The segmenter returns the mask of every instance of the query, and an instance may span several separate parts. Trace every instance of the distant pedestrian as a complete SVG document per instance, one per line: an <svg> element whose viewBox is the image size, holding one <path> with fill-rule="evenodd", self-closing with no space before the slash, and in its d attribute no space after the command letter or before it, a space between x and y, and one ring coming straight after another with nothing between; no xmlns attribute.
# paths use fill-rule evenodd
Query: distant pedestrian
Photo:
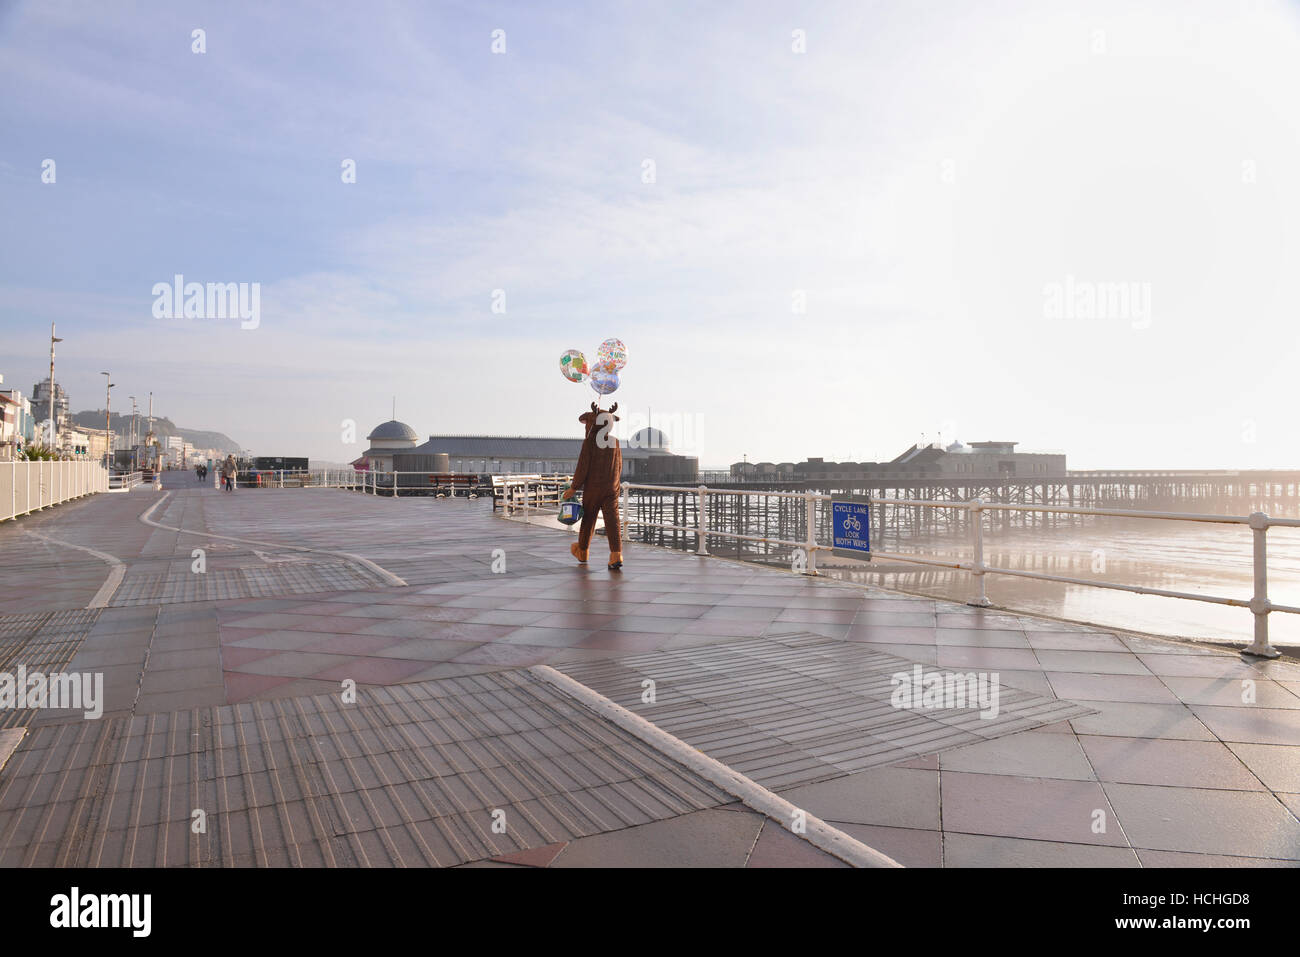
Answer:
<svg viewBox="0 0 1300 957"><path fill-rule="evenodd" d="M195 469L196 481L201 483L202 479L202 465L196 465Z"/></svg>
<svg viewBox="0 0 1300 957"><path fill-rule="evenodd" d="M236 476L237 468L233 454L229 454L222 466L221 474L225 485L225 491L229 492L233 491Z"/></svg>

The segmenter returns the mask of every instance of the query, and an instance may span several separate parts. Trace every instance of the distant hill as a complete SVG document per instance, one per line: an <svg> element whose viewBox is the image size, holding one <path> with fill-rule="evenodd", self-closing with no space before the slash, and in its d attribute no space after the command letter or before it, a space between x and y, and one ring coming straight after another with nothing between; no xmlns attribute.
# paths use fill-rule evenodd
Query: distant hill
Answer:
<svg viewBox="0 0 1300 957"><path fill-rule="evenodd" d="M241 447L231 438L220 432L183 428L177 427L169 418L154 416L153 427L161 445L165 445L165 437L177 435L197 448L239 453ZM71 421L75 425L91 428L103 429L105 425L104 410L88 410L71 414ZM113 413L109 424L115 434L123 434L129 429L131 416ZM141 436L148 428L148 417L141 415L137 418Z"/></svg>

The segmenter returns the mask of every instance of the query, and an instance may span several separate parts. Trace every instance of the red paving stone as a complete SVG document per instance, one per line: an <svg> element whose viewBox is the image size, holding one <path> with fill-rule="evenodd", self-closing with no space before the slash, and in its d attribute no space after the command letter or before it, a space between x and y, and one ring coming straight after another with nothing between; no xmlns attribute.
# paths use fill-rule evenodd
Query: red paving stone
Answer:
<svg viewBox="0 0 1300 957"><path fill-rule="evenodd" d="M294 678L278 676L267 676L227 671L223 673L223 680L226 691L226 703L231 704L254 699L264 692L292 682Z"/></svg>

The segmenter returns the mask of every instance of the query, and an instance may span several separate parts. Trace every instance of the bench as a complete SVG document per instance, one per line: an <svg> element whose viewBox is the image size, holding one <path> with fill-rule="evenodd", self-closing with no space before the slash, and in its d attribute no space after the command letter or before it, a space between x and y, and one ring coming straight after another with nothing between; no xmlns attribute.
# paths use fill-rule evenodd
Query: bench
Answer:
<svg viewBox="0 0 1300 957"><path fill-rule="evenodd" d="M449 495L453 497L462 492L467 496L476 495L478 488L477 475L466 473L429 473L427 479L427 485L441 495Z"/></svg>

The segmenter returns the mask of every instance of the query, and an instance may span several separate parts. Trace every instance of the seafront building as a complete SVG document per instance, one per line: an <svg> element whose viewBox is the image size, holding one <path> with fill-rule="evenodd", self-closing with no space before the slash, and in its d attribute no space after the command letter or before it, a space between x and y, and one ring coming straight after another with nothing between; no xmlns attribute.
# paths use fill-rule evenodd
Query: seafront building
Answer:
<svg viewBox="0 0 1300 957"><path fill-rule="evenodd" d="M31 398L34 414L41 423L50 419L50 397L51 387L50 380L48 377L33 385ZM63 387L56 382L53 388L53 404L54 416L58 432L61 433L69 427L69 398Z"/></svg>
<svg viewBox="0 0 1300 957"><path fill-rule="evenodd" d="M23 448L35 441L36 433L36 424L29 399L16 389L0 389L0 460L7 461L17 458ZM4 377L0 374L0 384Z"/></svg>
<svg viewBox="0 0 1300 957"><path fill-rule="evenodd" d="M914 445L889 462L828 462L818 456L799 463L744 462L733 463L729 471L733 480L810 481L909 478L949 478L1063 476L1067 474L1066 455L1061 452L1016 451L1017 441L983 441L964 444L958 442L945 446L938 444Z"/></svg>
<svg viewBox="0 0 1300 957"><path fill-rule="evenodd" d="M451 472L487 475L517 473L557 474L571 472L577 464L583 438L435 434L420 445L418 433L405 423L392 419L376 427L368 436L369 448L352 464L356 469L384 472ZM672 453L667 435L661 429L645 428L621 441L625 480L650 483L663 482L695 482L698 477L698 458Z"/></svg>

